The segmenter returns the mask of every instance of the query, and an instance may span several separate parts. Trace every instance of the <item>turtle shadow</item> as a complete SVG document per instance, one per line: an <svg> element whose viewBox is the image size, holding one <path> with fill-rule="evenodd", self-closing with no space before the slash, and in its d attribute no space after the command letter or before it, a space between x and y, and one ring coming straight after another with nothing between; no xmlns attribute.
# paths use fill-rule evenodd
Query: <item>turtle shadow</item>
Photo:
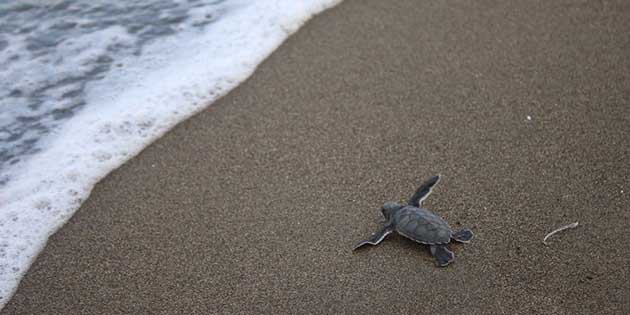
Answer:
<svg viewBox="0 0 630 315"><path fill-rule="evenodd" d="M379 245L375 246L365 246L354 251L355 255L362 252L366 252L377 249L375 247L390 247L397 248L406 252L413 251L419 252L423 259L430 260L435 260L430 250L430 245L426 245L412 240L401 235L396 233L391 233L393 234L387 236ZM460 248L463 244L462 244L453 240L447 245L449 249L455 253L459 252Z"/></svg>
<svg viewBox="0 0 630 315"><path fill-rule="evenodd" d="M395 243L401 248L410 249L408 250L421 248L426 249L426 251L430 253L430 245L424 244L417 242L398 234L391 236L390 242ZM451 249L454 252L458 251L463 244L455 240L451 239L450 243L447 244L447 247ZM384 242L389 240L385 239Z"/></svg>

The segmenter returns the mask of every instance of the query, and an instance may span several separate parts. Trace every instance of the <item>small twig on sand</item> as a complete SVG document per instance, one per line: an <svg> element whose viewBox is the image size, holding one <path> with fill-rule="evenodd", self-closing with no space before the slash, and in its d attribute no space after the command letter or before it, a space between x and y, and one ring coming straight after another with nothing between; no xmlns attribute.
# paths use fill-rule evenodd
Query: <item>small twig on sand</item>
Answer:
<svg viewBox="0 0 630 315"><path fill-rule="evenodd" d="M575 228L578 226L578 222L574 222L574 223L560 227L560 228L554 230L546 235L543 240L543 244L548 245L546 242L547 239L553 235L564 230Z"/></svg>

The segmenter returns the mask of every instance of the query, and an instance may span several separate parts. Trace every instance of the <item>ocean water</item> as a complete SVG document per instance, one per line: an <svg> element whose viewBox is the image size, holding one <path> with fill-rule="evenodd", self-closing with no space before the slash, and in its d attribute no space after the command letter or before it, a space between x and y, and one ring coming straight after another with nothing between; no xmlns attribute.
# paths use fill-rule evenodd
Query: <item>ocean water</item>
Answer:
<svg viewBox="0 0 630 315"><path fill-rule="evenodd" d="M66 222L88 196L95 183L178 123L206 107L251 75L257 65L312 16L336 4L341 0L155 0L131 1L79 0L9 0L0 2L0 308L5 304L35 257L43 247L48 237Z"/></svg>

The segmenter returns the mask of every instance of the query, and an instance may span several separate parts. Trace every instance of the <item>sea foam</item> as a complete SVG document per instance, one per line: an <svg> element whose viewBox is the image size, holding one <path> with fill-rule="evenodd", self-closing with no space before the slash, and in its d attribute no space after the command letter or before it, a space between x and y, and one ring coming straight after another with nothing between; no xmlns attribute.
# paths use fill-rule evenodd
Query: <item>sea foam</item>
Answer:
<svg viewBox="0 0 630 315"><path fill-rule="evenodd" d="M46 134L37 141L37 149L4 170L0 191L0 308L5 305L33 260L44 246L47 238L65 223L88 196L94 185L107 174L132 157L179 122L200 111L246 79L264 59L307 20L314 15L337 4L341 0L265 0L251 1L231 0L222 2L220 18L203 28L186 28L185 24L174 34L144 43L141 54L130 53L110 62L112 66L88 83L77 81L46 94L43 102L61 102L63 95L73 91L73 85L83 84L80 110L72 113L71 117L46 130ZM99 56L99 51L111 48L112 43L124 49L139 39L123 28L113 25L100 29L98 34L86 39L76 38L66 45L62 53L84 65ZM14 73L32 74L35 78L55 69L41 69L35 64L19 64ZM202 8L188 10L189 21L208 19L208 13ZM11 44L11 38L0 39L0 51L18 51L23 48ZM89 69L74 68L70 65L62 68L71 71L94 71ZM8 108L3 108L5 117L14 117ZM90 49L76 49L82 45L90 45Z"/></svg>

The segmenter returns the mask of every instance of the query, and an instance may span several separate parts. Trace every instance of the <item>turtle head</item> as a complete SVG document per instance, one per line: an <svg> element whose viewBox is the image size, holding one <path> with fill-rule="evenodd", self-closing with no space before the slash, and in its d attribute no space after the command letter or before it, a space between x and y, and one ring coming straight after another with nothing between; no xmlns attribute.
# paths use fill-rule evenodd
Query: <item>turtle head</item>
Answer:
<svg viewBox="0 0 630 315"><path fill-rule="evenodd" d="M383 205L382 212L384 216L388 221L391 217L392 217L394 213L403 207L402 205L396 202L387 202Z"/></svg>

